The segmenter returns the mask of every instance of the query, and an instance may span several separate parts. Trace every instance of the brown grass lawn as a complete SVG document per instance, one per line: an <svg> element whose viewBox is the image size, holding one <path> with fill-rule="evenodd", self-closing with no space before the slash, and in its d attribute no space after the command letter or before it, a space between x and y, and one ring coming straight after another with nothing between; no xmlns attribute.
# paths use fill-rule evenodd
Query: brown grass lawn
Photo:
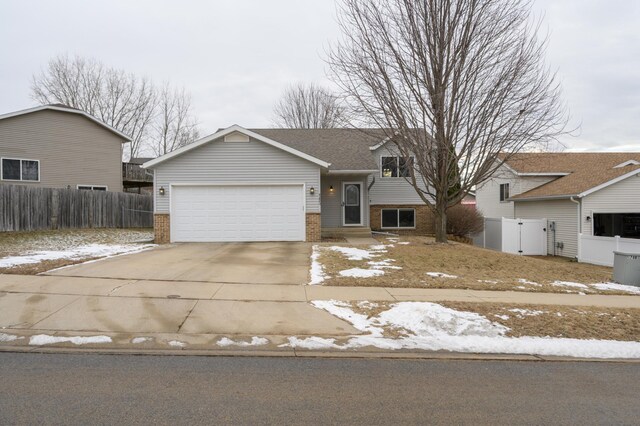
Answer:
<svg viewBox="0 0 640 426"><path fill-rule="evenodd" d="M551 261L545 258L527 257L507 254L455 242L437 245L431 237L401 237L399 241L409 241L407 245L394 244L383 238L379 239L386 247L387 253L382 253L372 260L395 259L391 264L403 268L399 270L386 269L383 276L364 278L342 277L339 272L346 269L357 268L370 269L367 260L357 261L348 259L341 253L325 249L331 245L348 246L344 244L324 244L320 246L320 260L329 278L325 281L325 285L346 286L407 287L422 288L451 288L489 290L506 290L535 292L629 294L612 291L601 291L593 288L583 289L572 287L560 287L549 284L555 281L565 281L589 284L612 281L612 268L566 261ZM457 276L457 278L431 278L426 272L437 272Z"/></svg>
<svg viewBox="0 0 640 426"><path fill-rule="evenodd" d="M124 244L142 241L150 241L153 237L151 229L75 229L73 230L55 230L20 232L0 232L0 258L11 256L23 255L35 251L64 250L75 247L92 244ZM0 273L13 274L33 275L60 267L79 263L95 259L97 257L88 257L80 259L66 259L48 260L37 263L20 265L8 268L0 268Z"/></svg>
<svg viewBox="0 0 640 426"><path fill-rule="evenodd" d="M474 312L484 316L491 321L496 322L510 328L506 336L517 337L525 336L544 337L555 337L585 339L600 339L626 341L640 341L640 309L623 309L588 307L573 307L549 305L503 304L492 303L440 302L439 304L458 311ZM376 302L375 307L365 307L357 302L353 302L350 307L358 313L373 317L388 309L394 302ZM385 329L385 336L390 337L400 337L405 334L404 330Z"/></svg>

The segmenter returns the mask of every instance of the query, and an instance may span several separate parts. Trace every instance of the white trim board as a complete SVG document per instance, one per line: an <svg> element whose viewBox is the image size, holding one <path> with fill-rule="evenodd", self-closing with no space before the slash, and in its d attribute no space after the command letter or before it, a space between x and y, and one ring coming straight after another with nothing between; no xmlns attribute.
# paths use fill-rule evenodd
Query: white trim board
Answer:
<svg viewBox="0 0 640 426"><path fill-rule="evenodd" d="M123 138L125 142L131 142L131 138L114 128L92 116L84 111L76 109L61 107L53 105L45 105L36 107L12 112L0 115L0 120L27 114L44 110L50 110L75 114L81 115L97 124Z"/></svg>
<svg viewBox="0 0 640 426"><path fill-rule="evenodd" d="M328 168L331 164L324 161L297 150L266 137L246 129L238 125L234 125L214 133L176 150L142 164L141 168L152 168L162 163L199 147L220 138L235 132L238 132L255 139L316 164L324 168Z"/></svg>

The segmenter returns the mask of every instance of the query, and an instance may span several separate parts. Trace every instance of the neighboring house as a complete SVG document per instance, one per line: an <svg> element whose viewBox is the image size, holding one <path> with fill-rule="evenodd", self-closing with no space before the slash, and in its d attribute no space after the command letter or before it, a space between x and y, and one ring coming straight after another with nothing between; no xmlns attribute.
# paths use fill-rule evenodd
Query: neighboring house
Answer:
<svg viewBox="0 0 640 426"><path fill-rule="evenodd" d="M125 192L150 195L153 190L153 173L141 167L143 163L147 162L153 159L153 157L139 158L134 157L127 162L122 162L122 177L124 190Z"/></svg>
<svg viewBox="0 0 640 426"><path fill-rule="evenodd" d="M319 241L322 235L358 234L370 235L371 230L425 234L432 232L432 219L427 207L404 177L411 161L393 154L393 149L380 131L349 129L260 129L248 130L235 125L146 163L142 167L154 170L156 240L160 242L177 241Z"/></svg>
<svg viewBox="0 0 640 426"><path fill-rule="evenodd" d="M640 153L524 153L509 157L491 178L476 189L477 207L487 218L547 219L547 253L608 265L609 261L595 261L591 252L605 251L604 257L612 259L610 247L616 247L615 240L619 236L618 243L627 241L630 247L640 242Z"/></svg>
<svg viewBox="0 0 640 426"><path fill-rule="evenodd" d="M469 207L476 208L476 204L477 204L476 200L476 196L475 192L471 191L462 199L461 204L466 206Z"/></svg>
<svg viewBox="0 0 640 426"><path fill-rule="evenodd" d="M122 191L122 143L130 142L130 138L92 116L80 110L61 105L46 105L33 108L0 115L0 184L19 184L44 187L96 190Z"/></svg>

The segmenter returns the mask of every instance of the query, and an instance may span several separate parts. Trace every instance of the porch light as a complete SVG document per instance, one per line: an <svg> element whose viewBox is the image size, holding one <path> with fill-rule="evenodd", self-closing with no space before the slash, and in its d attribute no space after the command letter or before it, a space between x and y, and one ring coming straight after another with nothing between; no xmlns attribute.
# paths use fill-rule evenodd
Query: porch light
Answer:
<svg viewBox="0 0 640 426"><path fill-rule="evenodd" d="M165 188L161 186L159 189L159 195L164 196L165 194Z"/></svg>
<svg viewBox="0 0 640 426"><path fill-rule="evenodd" d="M310 193L310 195L314 195L315 193L315 189L314 187L310 187L309 191Z"/></svg>
<svg viewBox="0 0 640 426"><path fill-rule="evenodd" d="M334 190L333 186L331 185L330 184L329 191L331 192L335 191Z"/></svg>
<svg viewBox="0 0 640 426"><path fill-rule="evenodd" d="M591 217L590 216L586 216L586 221L589 222L591 221Z"/></svg>

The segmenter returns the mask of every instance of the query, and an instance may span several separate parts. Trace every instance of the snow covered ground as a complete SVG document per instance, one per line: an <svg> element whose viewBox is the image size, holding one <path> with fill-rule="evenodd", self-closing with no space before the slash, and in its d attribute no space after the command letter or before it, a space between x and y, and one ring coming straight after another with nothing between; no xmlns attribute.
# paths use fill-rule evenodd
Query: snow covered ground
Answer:
<svg viewBox="0 0 640 426"><path fill-rule="evenodd" d="M434 303L420 302L401 302L390 305L389 309L371 317L354 311L349 303L331 300L311 302L314 306L350 323L364 334L350 337L346 342L340 343L335 339L315 336L303 338L290 337L284 346L312 349L352 349L370 346L386 350L409 349L479 353L498 353L599 358L640 358L640 342L629 342L605 340L584 340L564 338L522 337L506 337L508 328L476 313L457 311ZM400 337L385 337L385 330L394 330ZM537 315L535 311L513 312L520 315Z"/></svg>
<svg viewBox="0 0 640 426"><path fill-rule="evenodd" d="M154 244L92 244L88 245L75 247L63 250L52 250L34 251L28 252L22 255L12 256L8 256L0 259L0 268L9 268L22 265L38 263L42 261L64 259L77 260L100 257L105 257L142 251L154 247Z"/></svg>

